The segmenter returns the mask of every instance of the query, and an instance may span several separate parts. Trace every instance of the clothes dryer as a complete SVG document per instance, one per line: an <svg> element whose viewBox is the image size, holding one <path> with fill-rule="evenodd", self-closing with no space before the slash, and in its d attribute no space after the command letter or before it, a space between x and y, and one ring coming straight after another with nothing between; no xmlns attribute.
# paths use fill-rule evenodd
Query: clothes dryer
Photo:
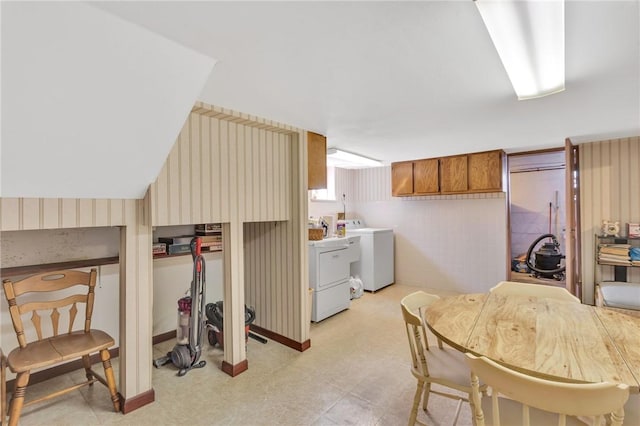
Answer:
<svg viewBox="0 0 640 426"><path fill-rule="evenodd" d="M348 219L346 222L346 235L359 235L361 252L360 261L351 264L351 275L360 277L363 283L364 290L374 292L394 282L394 239L393 230L389 228L368 228L362 219Z"/></svg>

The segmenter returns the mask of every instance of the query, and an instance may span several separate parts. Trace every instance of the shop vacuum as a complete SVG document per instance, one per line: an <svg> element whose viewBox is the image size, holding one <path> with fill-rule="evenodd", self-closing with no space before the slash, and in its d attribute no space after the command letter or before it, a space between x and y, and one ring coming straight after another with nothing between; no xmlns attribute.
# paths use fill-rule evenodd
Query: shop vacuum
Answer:
<svg viewBox="0 0 640 426"><path fill-rule="evenodd" d="M526 265L533 272L533 276L544 278L552 278L561 281L565 279L565 266L561 266L561 259L566 258L559 250L559 243L555 235L549 233L539 237L532 243L527 252L526 259ZM537 244L545 238L550 238L550 241L543 244L539 250L535 252L535 262L531 262L531 256L533 251Z"/></svg>
<svg viewBox="0 0 640 426"><path fill-rule="evenodd" d="M205 261L201 254L201 239L196 237L191 240L190 247L193 260L193 275L189 295L178 300L178 325L176 334L177 342L173 349L166 355L153 361L153 365L158 368L170 362L179 369L177 376L183 376L193 368L203 368L206 364L205 360L199 361L202 350L201 340L206 326L205 315L205 296L206 292L205 275Z"/></svg>

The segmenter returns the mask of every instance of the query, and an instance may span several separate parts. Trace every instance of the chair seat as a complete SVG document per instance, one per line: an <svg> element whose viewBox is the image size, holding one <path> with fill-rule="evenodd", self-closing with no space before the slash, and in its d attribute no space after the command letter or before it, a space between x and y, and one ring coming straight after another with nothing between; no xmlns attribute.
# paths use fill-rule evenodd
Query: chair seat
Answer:
<svg viewBox="0 0 640 426"><path fill-rule="evenodd" d="M65 334L30 343L24 348L19 347L10 352L7 358L7 363L12 372L17 373L28 371L34 369L46 367L56 364L62 361L73 359L105 349L109 348L115 344L114 339L108 334L100 330L92 330L89 332L79 331L69 334Z"/></svg>
<svg viewBox="0 0 640 426"><path fill-rule="evenodd" d="M523 424L522 415L522 404L516 401L507 398L499 397L500 411L500 425L518 425ZM531 407L529 408L530 422L530 426L549 426L558 424L558 414L542 411ZM490 396L486 396L482 398L482 408L484 413L486 425L493 425L492 400ZM566 416L566 426L584 426L588 424L583 422L577 418Z"/></svg>

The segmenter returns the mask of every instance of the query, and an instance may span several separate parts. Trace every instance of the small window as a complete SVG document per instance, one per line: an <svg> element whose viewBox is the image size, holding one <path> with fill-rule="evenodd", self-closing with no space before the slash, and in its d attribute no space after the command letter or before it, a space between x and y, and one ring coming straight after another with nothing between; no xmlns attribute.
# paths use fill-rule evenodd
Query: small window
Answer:
<svg viewBox="0 0 640 426"><path fill-rule="evenodd" d="M331 166L327 166L327 189L320 189L310 190L310 199L313 201L336 201L335 190L335 167Z"/></svg>

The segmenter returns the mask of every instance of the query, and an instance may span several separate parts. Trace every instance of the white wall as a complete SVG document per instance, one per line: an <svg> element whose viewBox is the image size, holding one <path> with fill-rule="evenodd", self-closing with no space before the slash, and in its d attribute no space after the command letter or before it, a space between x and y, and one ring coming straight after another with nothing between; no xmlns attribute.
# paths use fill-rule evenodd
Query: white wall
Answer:
<svg viewBox="0 0 640 426"><path fill-rule="evenodd" d="M399 198L391 196L391 172L389 166L377 168L349 171L336 178L336 184L343 189L347 199L347 217L362 217L368 226L393 228L395 239L395 273L396 283L460 292L486 292L499 281L506 279L507 263L506 241L507 221L506 197L504 193ZM333 209L336 204L313 202L308 209L310 214L317 215L325 209Z"/></svg>
<svg viewBox="0 0 640 426"><path fill-rule="evenodd" d="M154 300L153 317L153 336L176 330L177 320L177 301L186 295L186 292L190 290L193 274L193 261L190 255L155 259L153 263L153 274L154 278L153 293ZM206 288L206 303L212 303L223 299L223 255L221 251L211 253L203 253L206 272L205 282Z"/></svg>

